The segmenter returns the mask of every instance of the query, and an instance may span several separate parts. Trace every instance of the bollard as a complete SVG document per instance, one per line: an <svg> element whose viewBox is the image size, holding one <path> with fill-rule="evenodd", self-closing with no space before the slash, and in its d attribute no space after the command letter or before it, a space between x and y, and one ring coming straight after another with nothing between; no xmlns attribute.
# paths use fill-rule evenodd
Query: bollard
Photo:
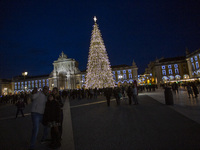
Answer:
<svg viewBox="0 0 200 150"><path fill-rule="evenodd" d="M164 92L165 96L165 104L168 105L173 105L174 104L173 99L173 95L170 87L166 87Z"/></svg>

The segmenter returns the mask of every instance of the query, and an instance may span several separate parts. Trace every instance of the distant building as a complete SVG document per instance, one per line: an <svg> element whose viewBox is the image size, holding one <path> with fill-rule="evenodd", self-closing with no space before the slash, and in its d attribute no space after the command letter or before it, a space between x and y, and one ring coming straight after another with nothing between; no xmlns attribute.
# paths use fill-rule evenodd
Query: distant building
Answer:
<svg viewBox="0 0 200 150"><path fill-rule="evenodd" d="M199 68L200 60L200 49L197 50L191 53L187 52L186 58L188 66L189 72L190 79L191 78L200 78L200 66Z"/></svg>
<svg viewBox="0 0 200 150"><path fill-rule="evenodd" d="M119 86L122 85L126 85L133 82L133 81L138 79L138 69L134 61L133 60L132 66L127 65L123 65L111 66L113 72L113 76L115 81L115 84Z"/></svg>
<svg viewBox="0 0 200 150"><path fill-rule="evenodd" d="M74 89L79 88L81 87L80 82L80 71L78 68L78 63L75 59L69 58L67 58L67 55L66 55L62 52L58 59L59 60L54 61L53 65L54 67L54 69L50 76L50 89L52 89L54 87L59 87L57 88L61 90L68 89Z"/></svg>
<svg viewBox="0 0 200 150"><path fill-rule="evenodd" d="M126 85L133 82L135 80L137 80L138 73L138 69L134 61L133 60L132 66L123 64L124 65L121 65L111 66L113 75L115 81L115 85L118 86L122 85ZM83 87L85 86L86 76L86 70L84 70L83 72L82 70L80 77L81 75L81 83Z"/></svg>
<svg viewBox="0 0 200 150"><path fill-rule="evenodd" d="M24 76L22 75L13 77L12 80L1 79L0 82L1 95L6 95L12 93L16 93L23 92L25 91L30 92L35 88L36 88L41 91L44 86L48 86L51 91L54 87L58 87L59 90L70 89L77 89L85 87L85 83L86 71L82 71L82 73L78 68L78 63L75 59L69 58L62 52L59 56L58 60L54 61L53 64L54 69L53 70L50 74L37 76L29 76L31 75ZM116 86L125 85L129 83L131 83L135 80L137 80L137 76L138 76L137 72L138 68L133 60L132 66L126 65L111 66L113 75L115 80Z"/></svg>
<svg viewBox="0 0 200 150"><path fill-rule="evenodd" d="M48 86L49 88L49 75L42 75L40 76L29 76L23 77L25 76L19 76L13 77L12 81L12 85L13 89L12 93L17 93L25 91L29 92L33 90L35 88L39 89L37 90L43 90L41 89L45 86Z"/></svg>
<svg viewBox="0 0 200 150"><path fill-rule="evenodd" d="M152 76L152 78L155 82L157 84L169 82L173 82L178 81L185 79L189 79L189 73L186 58L185 56L180 56L182 57L164 58L157 59L153 62L151 62L148 64L148 68L146 68L145 73L153 75Z"/></svg>
<svg viewBox="0 0 200 150"><path fill-rule="evenodd" d="M8 94L13 92L13 88L11 80L7 79L0 79L0 95L8 95Z"/></svg>

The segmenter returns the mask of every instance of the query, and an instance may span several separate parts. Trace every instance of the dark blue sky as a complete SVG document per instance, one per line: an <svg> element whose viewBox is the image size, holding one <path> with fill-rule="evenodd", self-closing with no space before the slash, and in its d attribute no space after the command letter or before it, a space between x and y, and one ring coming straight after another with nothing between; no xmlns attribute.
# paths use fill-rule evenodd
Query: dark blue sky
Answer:
<svg viewBox="0 0 200 150"><path fill-rule="evenodd" d="M139 73L142 73L149 62L161 57L172 57L185 55L185 47L189 47L190 52L200 48L200 2L197 0L117 0L110 1L80 0L58 0L7 0L0 0L0 78L10 78L13 76L20 75L24 71L28 71L30 75L36 75L49 74L53 69L52 61L56 60L62 51L70 57L76 59L79 63L79 70L86 70L92 27L94 23L93 16L97 16L99 27L107 50L111 65L117 65L124 64L131 65L133 58L139 69Z"/></svg>

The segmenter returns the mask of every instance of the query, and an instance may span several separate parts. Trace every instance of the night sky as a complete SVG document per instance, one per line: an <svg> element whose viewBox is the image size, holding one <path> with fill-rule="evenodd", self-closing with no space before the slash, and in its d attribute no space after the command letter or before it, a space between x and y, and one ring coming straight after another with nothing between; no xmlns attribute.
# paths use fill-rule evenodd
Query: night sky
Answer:
<svg viewBox="0 0 200 150"><path fill-rule="evenodd" d="M185 48L188 47L191 52L200 48L200 4L199 0L115 0L98 1L92 0L54 0L0 0L0 78L10 78L19 75L24 71L28 71L30 75L37 75L50 74L53 70L53 61L57 59L62 51L70 58L73 58L79 62L79 69L82 70L86 69L92 29L94 24L93 17L97 16L99 27L107 50L111 65L117 65L124 64L131 65L134 58L139 69L139 73L143 73L149 62L161 57L173 57L185 55Z"/></svg>

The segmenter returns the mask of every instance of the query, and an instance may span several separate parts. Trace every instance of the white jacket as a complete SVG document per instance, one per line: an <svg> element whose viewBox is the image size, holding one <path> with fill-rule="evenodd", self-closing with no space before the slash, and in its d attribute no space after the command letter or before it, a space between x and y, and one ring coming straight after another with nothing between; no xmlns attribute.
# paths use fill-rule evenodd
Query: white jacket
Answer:
<svg viewBox="0 0 200 150"><path fill-rule="evenodd" d="M45 96L45 94L41 92L37 92L37 93L32 95L32 101L33 99L31 112L36 112L37 113L44 114L45 107L47 100L47 96Z"/></svg>

